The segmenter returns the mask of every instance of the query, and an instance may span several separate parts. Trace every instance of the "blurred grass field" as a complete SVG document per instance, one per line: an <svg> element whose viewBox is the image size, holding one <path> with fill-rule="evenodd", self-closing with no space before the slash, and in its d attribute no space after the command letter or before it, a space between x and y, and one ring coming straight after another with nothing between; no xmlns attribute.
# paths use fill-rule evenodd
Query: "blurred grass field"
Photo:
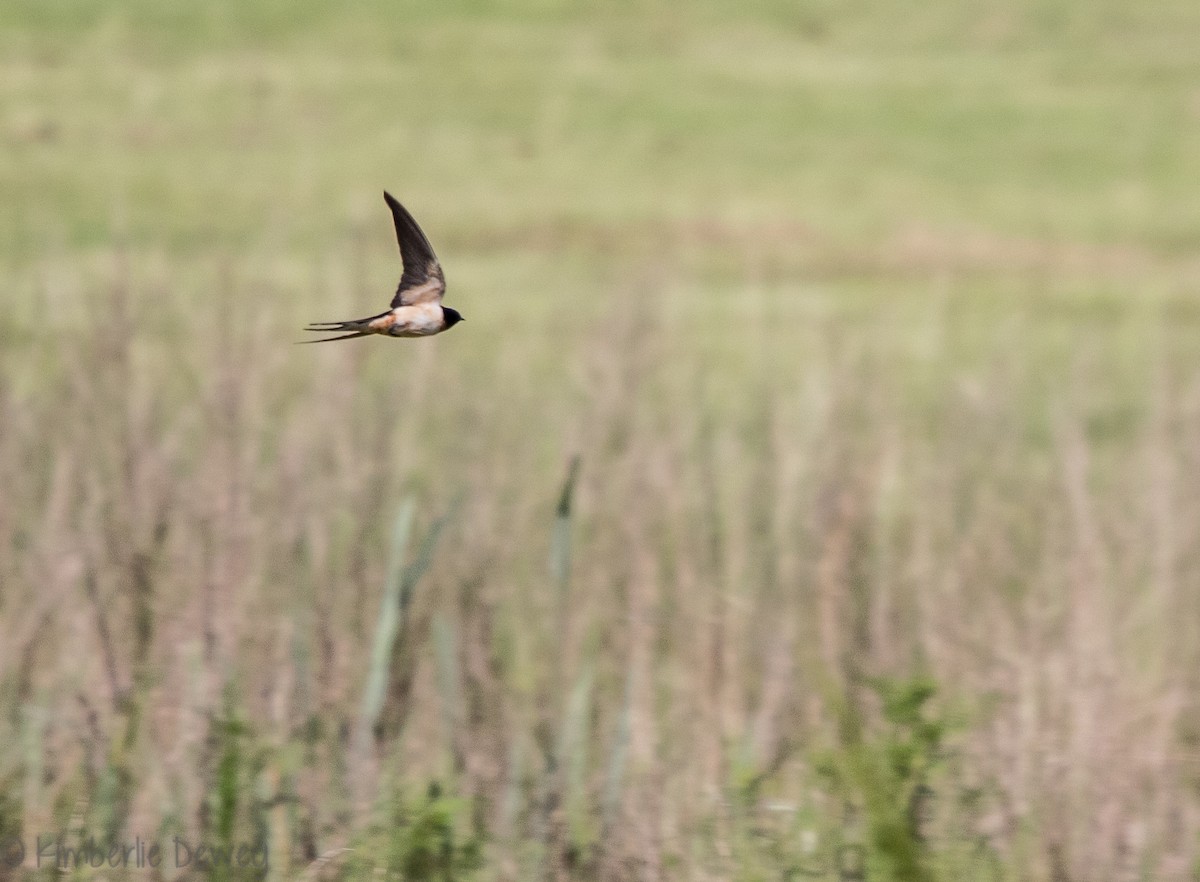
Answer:
<svg viewBox="0 0 1200 882"><path fill-rule="evenodd" d="M270 844L268 878L1193 880L1200 868L1200 190L1200 5L1180 0L897 5L827 2L377 3L10 1L0 8L0 489L0 879L63 875L29 853L17 870L4 857L42 837ZM383 188L407 204L432 239L465 324L437 339L294 347L305 322L373 314L389 299L400 270ZM259 869L106 869L104 878L261 878Z"/></svg>

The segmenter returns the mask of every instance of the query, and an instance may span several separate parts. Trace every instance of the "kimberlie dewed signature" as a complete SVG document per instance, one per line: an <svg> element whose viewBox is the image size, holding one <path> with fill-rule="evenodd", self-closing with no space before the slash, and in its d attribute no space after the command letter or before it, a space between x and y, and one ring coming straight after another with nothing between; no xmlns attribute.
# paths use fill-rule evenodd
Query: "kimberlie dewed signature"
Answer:
<svg viewBox="0 0 1200 882"><path fill-rule="evenodd" d="M15 836L0 840L0 867L11 869L24 866L37 868L54 867L61 870L94 869L126 869L189 868L205 871L221 867L266 870L269 866L269 851L265 840L246 842L208 842L176 835L162 840L137 836L123 840L98 840L93 836L71 839L58 834L38 834L30 841Z"/></svg>

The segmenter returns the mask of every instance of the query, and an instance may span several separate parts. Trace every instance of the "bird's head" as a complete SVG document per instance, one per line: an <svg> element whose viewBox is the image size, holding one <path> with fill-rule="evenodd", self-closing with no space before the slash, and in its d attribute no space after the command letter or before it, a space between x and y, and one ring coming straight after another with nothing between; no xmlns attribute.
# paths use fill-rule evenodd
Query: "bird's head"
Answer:
<svg viewBox="0 0 1200 882"><path fill-rule="evenodd" d="M442 307L443 315L446 328L451 327L460 322L464 321L464 317L456 310L452 308Z"/></svg>

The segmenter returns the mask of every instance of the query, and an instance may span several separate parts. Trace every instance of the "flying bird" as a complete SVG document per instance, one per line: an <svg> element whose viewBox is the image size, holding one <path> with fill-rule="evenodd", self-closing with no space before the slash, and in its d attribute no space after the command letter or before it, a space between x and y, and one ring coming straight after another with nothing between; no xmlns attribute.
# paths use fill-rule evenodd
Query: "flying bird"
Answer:
<svg viewBox="0 0 1200 882"><path fill-rule="evenodd" d="M441 333L464 319L456 309L441 306L446 284L441 267L426 236L410 213L385 190L384 198L392 213L404 271L388 311L359 320L311 323L304 330L321 333L337 333L341 335L306 342L327 342L357 338L376 334L394 337L423 337Z"/></svg>

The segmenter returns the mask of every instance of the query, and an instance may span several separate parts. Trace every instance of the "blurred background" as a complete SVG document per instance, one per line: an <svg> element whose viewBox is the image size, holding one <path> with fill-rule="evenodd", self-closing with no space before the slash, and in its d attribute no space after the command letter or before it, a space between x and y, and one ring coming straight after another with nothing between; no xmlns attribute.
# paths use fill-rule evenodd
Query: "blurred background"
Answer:
<svg viewBox="0 0 1200 882"><path fill-rule="evenodd" d="M7 0L0 24L0 878L98 874L38 845L185 841L216 859L104 868L104 878L1194 880L1200 851L1200 190L1200 6L1189 0L940 0L916 6L851 0L415 2ZM294 347L306 322L374 314L391 298L400 268L383 188L407 204L433 241L464 324L438 339Z"/></svg>

